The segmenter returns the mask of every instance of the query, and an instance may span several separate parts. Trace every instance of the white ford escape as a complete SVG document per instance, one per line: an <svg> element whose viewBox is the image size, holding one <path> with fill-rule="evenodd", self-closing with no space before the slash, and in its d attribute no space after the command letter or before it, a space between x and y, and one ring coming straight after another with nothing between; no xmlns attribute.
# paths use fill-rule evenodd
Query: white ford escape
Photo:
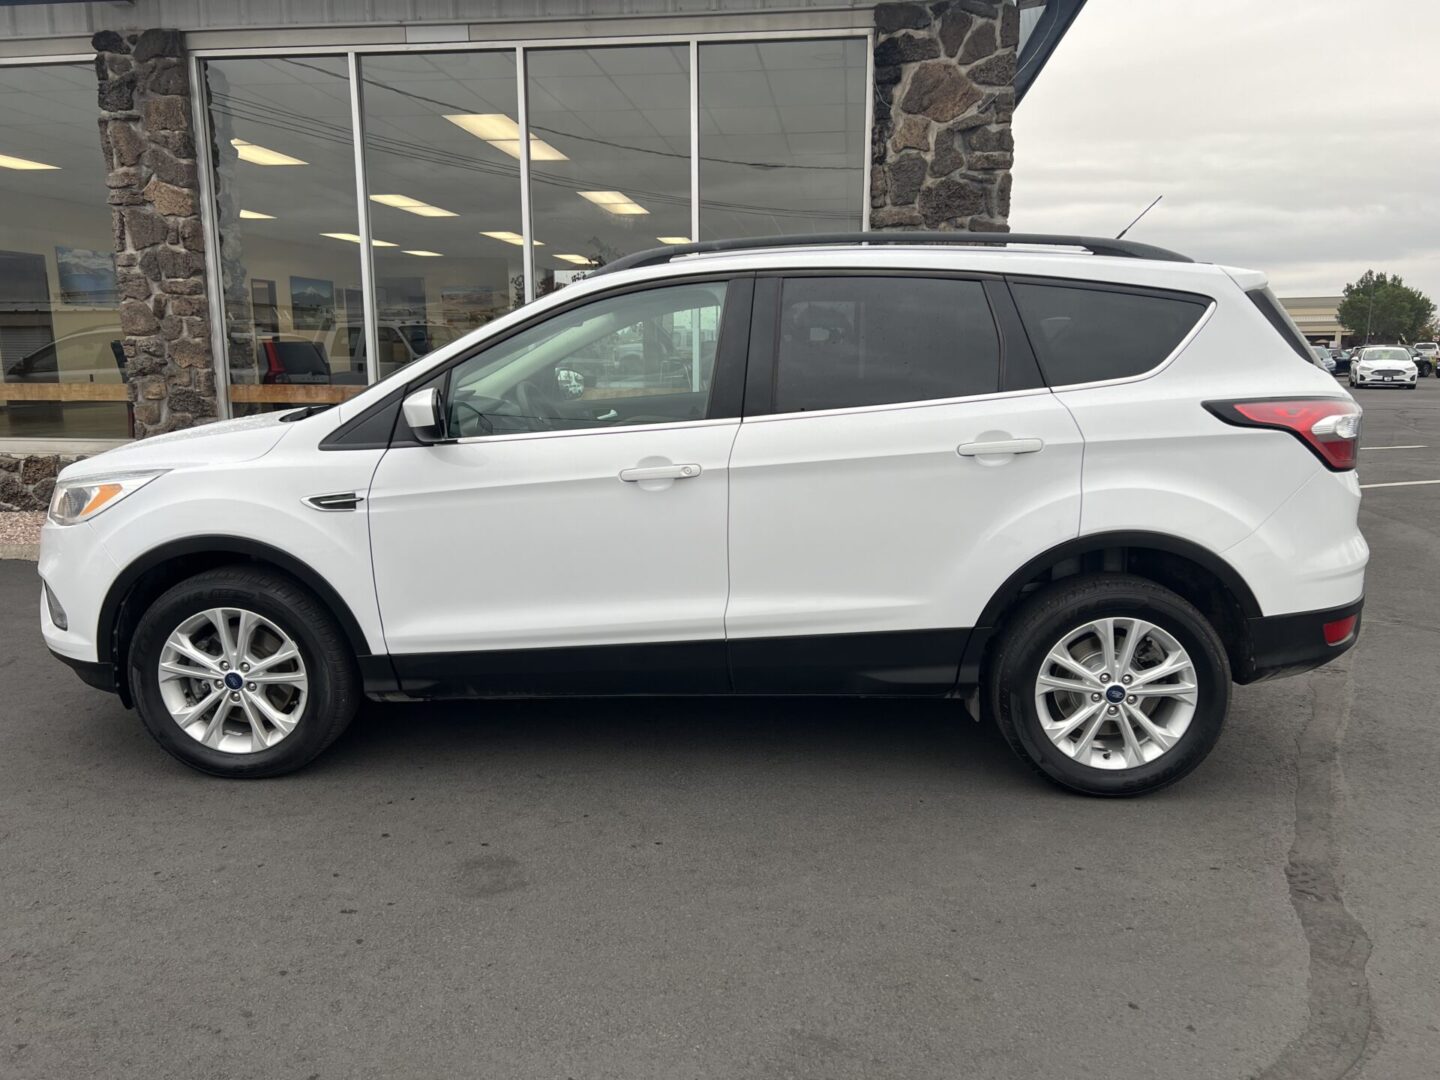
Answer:
<svg viewBox="0 0 1440 1080"><path fill-rule="evenodd" d="M1084 793L1131 795L1185 776L1217 741L1232 685L1317 667L1348 649L1358 634L1368 548L1357 528L1359 407L1320 369L1256 272L1200 264L1146 245L1068 237L869 233L861 237L711 243L632 256L429 355L340 406L251 417L133 443L64 470L41 542L42 628L48 647L92 685L120 693L166 751L217 776L268 777L305 765L342 732L362 695L383 700L545 695L686 694L937 696L968 700L972 713L992 715L1015 750L1049 779Z"/></svg>

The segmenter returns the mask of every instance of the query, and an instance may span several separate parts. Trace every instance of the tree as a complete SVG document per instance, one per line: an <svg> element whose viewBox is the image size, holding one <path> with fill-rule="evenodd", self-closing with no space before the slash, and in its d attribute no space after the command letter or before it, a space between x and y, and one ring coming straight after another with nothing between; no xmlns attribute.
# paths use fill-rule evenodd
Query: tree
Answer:
<svg viewBox="0 0 1440 1080"><path fill-rule="evenodd" d="M1423 335L1431 323L1436 311L1434 303L1422 292L1404 285L1402 278L1368 270L1358 281L1345 286L1342 301L1338 308L1338 321L1354 335L1366 342L1374 341L1407 343L1424 339Z"/></svg>

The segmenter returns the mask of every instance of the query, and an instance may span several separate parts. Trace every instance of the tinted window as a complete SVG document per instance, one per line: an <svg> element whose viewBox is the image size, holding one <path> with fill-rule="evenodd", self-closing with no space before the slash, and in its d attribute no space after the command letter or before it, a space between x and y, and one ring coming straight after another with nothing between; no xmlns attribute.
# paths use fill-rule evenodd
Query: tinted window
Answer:
<svg viewBox="0 0 1440 1080"><path fill-rule="evenodd" d="M1134 376L1154 368L1167 357L1204 314L1208 304L1167 295L1017 282L1011 284L1014 298L1047 381L1052 385L1066 385Z"/></svg>
<svg viewBox="0 0 1440 1080"><path fill-rule="evenodd" d="M994 392L998 386L999 344L993 319L980 282L906 277L790 278L783 285L775 391L776 412L819 410L966 396Z"/></svg>

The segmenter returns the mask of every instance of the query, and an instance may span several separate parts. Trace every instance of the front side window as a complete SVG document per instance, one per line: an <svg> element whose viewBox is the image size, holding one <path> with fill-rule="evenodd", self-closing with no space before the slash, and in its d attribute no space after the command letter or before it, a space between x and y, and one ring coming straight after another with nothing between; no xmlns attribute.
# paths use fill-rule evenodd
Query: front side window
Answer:
<svg viewBox="0 0 1440 1080"><path fill-rule="evenodd" d="M1137 376L1162 364L1207 311L1207 302L1174 296L1078 286L1012 282L1012 293L1047 382L1053 387Z"/></svg>
<svg viewBox="0 0 1440 1080"><path fill-rule="evenodd" d="M607 297L545 320L466 360L452 370L447 401L447 435L454 438L559 430L583 430L704 419L708 406L727 286L723 282L685 284Z"/></svg>
<svg viewBox="0 0 1440 1080"><path fill-rule="evenodd" d="M909 277L848 277L787 279L783 284L775 379L775 411L780 413L845 408L962 397L997 391L1000 342L982 284L976 281Z"/></svg>

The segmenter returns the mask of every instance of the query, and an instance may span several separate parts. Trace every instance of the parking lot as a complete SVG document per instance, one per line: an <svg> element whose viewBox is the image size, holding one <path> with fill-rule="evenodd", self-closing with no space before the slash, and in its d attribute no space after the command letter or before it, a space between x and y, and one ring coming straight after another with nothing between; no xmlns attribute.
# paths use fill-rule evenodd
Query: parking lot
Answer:
<svg viewBox="0 0 1440 1080"><path fill-rule="evenodd" d="M88 689L45 653L37 631L34 564L0 561L0 1068L4 1077L529 1078L937 1078L941 1077L1433 1078L1440 1055L1440 709L1440 379L1412 391L1358 391L1367 412L1360 471L1372 557L1363 639L1341 662L1308 676L1238 689L1229 727L1212 758L1183 783L1139 801L1087 800L1047 787L952 703L649 700L368 707L342 742L307 771L281 780L235 784L198 776L163 754L114 698Z"/></svg>

